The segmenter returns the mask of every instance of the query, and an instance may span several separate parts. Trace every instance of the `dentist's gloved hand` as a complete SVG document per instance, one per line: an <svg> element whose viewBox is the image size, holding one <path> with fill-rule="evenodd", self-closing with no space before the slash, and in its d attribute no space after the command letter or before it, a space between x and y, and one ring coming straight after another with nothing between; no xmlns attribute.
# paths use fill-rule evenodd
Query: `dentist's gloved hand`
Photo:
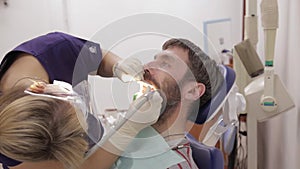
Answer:
<svg viewBox="0 0 300 169"><path fill-rule="evenodd" d="M130 106L128 112L132 111L136 112L130 117L127 117L128 119L122 127L118 130L112 136L109 140L115 147L122 151L124 151L128 145L135 137L141 130L155 123L158 119L161 112L163 102L163 98L161 96L158 91L152 91L154 92L151 98L150 96L145 102L145 96L142 96L135 100Z"/></svg>
<svg viewBox="0 0 300 169"><path fill-rule="evenodd" d="M143 80L143 73L144 71L143 66L141 61L135 58L126 58L128 59L121 60L116 63L113 67L113 74L116 78L117 77L124 82L128 82L130 81L137 80L138 81Z"/></svg>

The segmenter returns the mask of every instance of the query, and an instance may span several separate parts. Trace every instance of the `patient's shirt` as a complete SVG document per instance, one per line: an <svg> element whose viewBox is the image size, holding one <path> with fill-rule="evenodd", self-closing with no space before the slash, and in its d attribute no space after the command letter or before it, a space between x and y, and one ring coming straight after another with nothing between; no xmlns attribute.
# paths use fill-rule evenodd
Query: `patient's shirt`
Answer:
<svg viewBox="0 0 300 169"><path fill-rule="evenodd" d="M74 86L83 80L86 80L89 73L97 69L101 61L102 57L102 53L99 44L66 34L59 32L54 32L45 35L34 38L21 44L7 54L3 59L0 66L0 79L15 60L16 58L21 52L29 54L35 57L41 64L44 68L48 74L50 82L51 84L55 80L64 81L69 83Z"/></svg>
<svg viewBox="0 0 300 169"><path fill-rule="evenodd" d="M182 162L174 165L168 168L169 169L198 169L197 165L196 164L193 159L192 154L192 150L189 142L185 137L183 140L182 139L178 145L176 142L177 141L169 141L168 143L169 145L172 149L174 151L178 154L186 160Z"/></svg>
<svg viewBox="0 0 300 169"><path fill-rule="evenodd" d="M180 148L172 150L173 149L169 145L164 139L155 129L151 127L147 127L139 133L136 137L127 148L126 150L118 160L112 168L115 169L168 169L166 168L172 169L176 169L181 167L181 169L197 169L196 165L192 159L191 153L191 149L187 140L185 139L178 142L179 144L174 145L174 147L184 145L185 147Z"/></svg>

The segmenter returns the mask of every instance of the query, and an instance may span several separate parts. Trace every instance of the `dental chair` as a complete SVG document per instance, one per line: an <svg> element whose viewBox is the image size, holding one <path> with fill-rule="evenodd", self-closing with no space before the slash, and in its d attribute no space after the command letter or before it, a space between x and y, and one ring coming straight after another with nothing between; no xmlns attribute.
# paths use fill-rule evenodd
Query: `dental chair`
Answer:
<svg viewBox="0 0 300 169"><path fill-rule="evenodd" d="M215 143L219 140L221 134L226 136L224 140L223 145L228 146L224 148L229 151L233 149L233 144L236 133L231 129L236 126L231 125L235 118L230 117L233 115L223 114L219 118L219 119L210 129L202 143L201 143L190 134L186 134L186 137L190 142L192 150L192 155L195 162L198 168L205 169L224 169L224 159L223 154L221 150L215 147ZM206 104L199 108L199 112L195 121L196 124L202 124L212 119L221 109L230 111L232 107L228 101L228 99L233 90L236 76L234 70L228 67L229 66L220 65L220 70L224 76L224 81L217 94Z"/></svg>

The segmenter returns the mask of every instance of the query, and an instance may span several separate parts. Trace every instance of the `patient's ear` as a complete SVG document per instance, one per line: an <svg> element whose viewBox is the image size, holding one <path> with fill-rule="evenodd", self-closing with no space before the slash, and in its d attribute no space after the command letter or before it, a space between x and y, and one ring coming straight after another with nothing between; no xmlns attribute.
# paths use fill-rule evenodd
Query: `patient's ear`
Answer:
<svg viewBox="0 0 300 169"><path fill-rule="evenodd" d="M200 98L205 92L206 88L204 84L203 83L191 82L189 83L188 83L186 87L184 92L185 94L184 93L184 98L188 100L196 100Z"/></svg>

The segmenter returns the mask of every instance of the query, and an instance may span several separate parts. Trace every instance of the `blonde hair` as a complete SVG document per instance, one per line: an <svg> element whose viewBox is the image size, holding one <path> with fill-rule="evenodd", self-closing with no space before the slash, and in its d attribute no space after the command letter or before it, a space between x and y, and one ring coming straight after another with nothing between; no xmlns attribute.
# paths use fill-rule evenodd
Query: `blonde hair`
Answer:
<svg viewBox="0 0 300 169"><path fill-rule="evenodd" d="M24 162L28 161L33 162L48 160L58 160L63 164L65 168L78 168L84 159L84 155L88 148L88 144L85 138L86 135L80 121L77 117L78 114L76 109L69 102L56 99L38 96L26 95L23 87L16 87L16 88L4 93L4 95L0 97L0 153L16 160Z"/></svg>

